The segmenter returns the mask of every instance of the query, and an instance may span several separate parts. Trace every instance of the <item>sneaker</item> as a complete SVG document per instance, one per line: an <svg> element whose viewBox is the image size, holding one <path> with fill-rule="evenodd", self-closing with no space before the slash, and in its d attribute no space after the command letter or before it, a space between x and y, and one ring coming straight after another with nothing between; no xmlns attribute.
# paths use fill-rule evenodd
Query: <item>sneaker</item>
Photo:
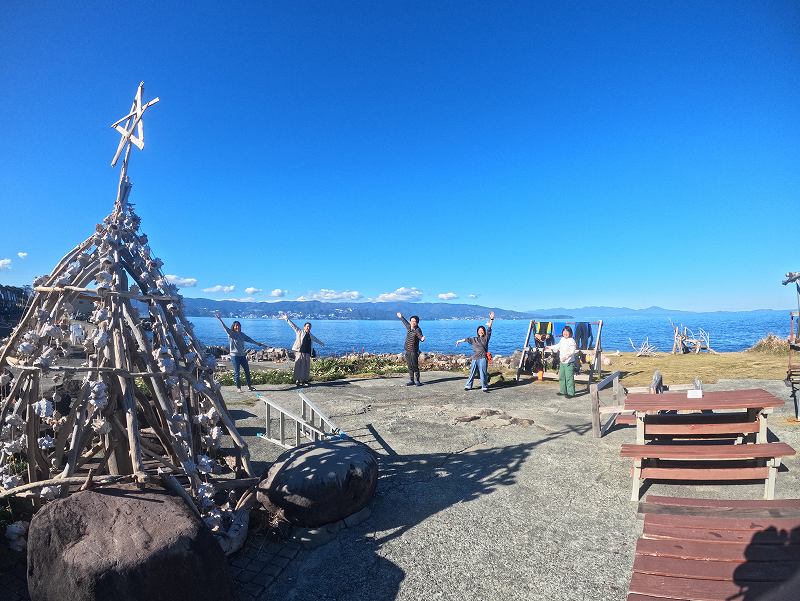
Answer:
<svg viewBox="0 0 800 601"><path fill-rule="evenodd" d="M422 386L422 383L419 381L417 381L416 384L416 386Z"/></svg>
<svg viewBox="0 0 800 601"><path fill-rule="evenodd" d="M242 391L241 387L237 387L237 392L241 393Z"/></svg>
<svg viewBox="0 0 800 601"><path fill-rule="evenodd" d="M248 389L250 391L255 391L256 389L255 387L251 386L249 386Z"/></svg>
<svg viewBox="0 0 800 601"><path fill-rule="evenodd" d="M414 381L410 381L406 383L406 386L413 386L415 384Z"/></svg>
<svg viewBox="0 0 800 601"><path fill-rule="evenodd" d="M488 388L484 388L481 390L485 393L489 393L489 389Z"/></svg>
<svg viewBox="0 0 800 601"><path fill-rule="evenodd" d="M301 385L304 387L309 387L310 385L310 383L309 382L305 382Z"/></svg>
<svg viewBox="0 0 800 601"><path fill-rule="evenodd" d="M465 391L469 391L473 389L470 387L465 387L464 389Z"/></svg>

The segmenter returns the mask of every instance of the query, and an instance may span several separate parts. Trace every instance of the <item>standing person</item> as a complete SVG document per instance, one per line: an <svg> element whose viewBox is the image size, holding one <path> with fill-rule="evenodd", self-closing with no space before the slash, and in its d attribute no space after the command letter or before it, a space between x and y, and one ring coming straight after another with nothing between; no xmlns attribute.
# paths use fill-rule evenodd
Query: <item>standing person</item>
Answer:
<svg viewBox="0 0 800 601"><path fill-rule="evenodd" d="M408 322L399 311L396 315L403 323L407 329L407 333L404 346L410 381L405 385L410 386L415 385L421 386L419 366L419 342L426 340L419 326L419 316L413 315Z"/></svg>
<svg viewBox="0 0 800 601"><path fill-rule="evenodd" d="M324 343L311 334L311 322L306 322L301 330L287 315L283 313L282 318L286 320L290 327L294 330L296 337L292 349L295 353L295 360L293 376L297 386L309 386L311 361L313 348L312 345L315 342L324 347Z"/></svg>
<svg viewBox="0 0 800 601"><path fill-rule="evenodd" d="M472 346L473 352L469 377L465 386L465 390L471 390L476 373L479 372L480 376L482 390L488 393L489 380L488 379L488 359L487 355L492 331L492 326L494 318L493 310L489 315L489 320L485 327L480 325L477 329L477 336L461 339L456 341L456 346L463 342L469 343Z"/></svg>
<svg viewBox="0 0 800 601"><path fill-rule="evenodd" d="M263 348L267 348L265 345L252 339L241 331L241 325L239 321L234 321L230 329L227 327L222 320L218 312L214 315L218 319L228 335L229 339L231 361L234 371L234 383L238 392L241 392L240 379L240 367L244 370L247 387L251 391L255 390L251 383L251 378L248 361L247 362L245 343L249 342Z"/></svg>
<svg viewBox="0 0 800 601"><path fill-rule="evenodd" d="M565 326L562 332L562 338L557 344L545 347L549 350L554 351L558 351L560 364L559 365L559 393L557 394L570 398L575 395L574 368L577 347L574 339L572 338L573 332L571 326Z"/></svg>

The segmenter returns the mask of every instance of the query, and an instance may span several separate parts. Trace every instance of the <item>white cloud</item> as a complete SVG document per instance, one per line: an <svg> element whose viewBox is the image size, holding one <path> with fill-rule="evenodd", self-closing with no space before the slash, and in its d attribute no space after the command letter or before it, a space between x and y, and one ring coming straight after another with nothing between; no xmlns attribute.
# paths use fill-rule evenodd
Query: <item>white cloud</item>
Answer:
<svg viewBox="0 0 800 601"><path fill-rule="evenodd" d="M203 289L203 292L212 293L217 293L221 292L228 293L232 292L235 288L235 285L216 285L211 287Z"/></svg>
<svg viewBox="0 0 800 601"><path fill-rule="evenodd" d="M270 296L273 297L278 298L285 297L288 291L287 290L279 289L274 289L270 292Z"/></svg>
<svg viewBox="0 0 800 601"><path fill-rule="evenodd" d="M458 298L458 295L452 292L448 292L446 293L442 293L437 295L439 299L446 301L448 300L452 300Z"/></svg>
<svg viewBox="0 0 800 601"><path fill-rule="evenodd" d="M182 276L167 274L169 275L165 275L165 279L170 283L175 285L179 287L195 287L198 281L196 278L186 277L180 277Z"/></svg>
<svg viewBox="0 0 800 601"><path fill-rule="evenodd" d="M317 292L311 293L299 297L295 300L301 301L316 300L325 301L348 300L358 300L363 296L357 291L353 291L347 290L343 291L339 291L328 289L322 289Z"/></svg>
<svg viewBox="0 0 800 601"><path fill-rule="evenodd" d="M401 301L410 301L412 302L421 300L424 292L415 287L400 287L393 292L381 293L375 300L378 302Z"/></svg>
<svg viewBox="0 0 800 601"><path fill-rule="evenodd" d="M477 299L479 296L479 294L471 293L467 296L471 299Z"/></svg>
<svg viewBox="0 0 800 601"><path fill-rule="evenodd" d="M263 291L263 290L258 288L252 287L247 287L249 288L245 288L245 293L249 296L253 296L251 295L257 294Z"/></svg>
<svg viewBox="0 0 800 601"><path fill-rule="evenodd" d="M12 269L11 268L12 260L8 258L2 258L4 259L0 259L0 270Z"/></svg>
<svg viewBox="0 0 800 601"><path fill-rule="evenodd" d="M247 302L258 302L257 299L251 296L247 296L249 297L231 298L230 298L221 299L226 301Z"/></svg>
<svg viewBox="0 0 800 601"><path fill-rule="evenodd" d="M28 255L28 253L26 252L21 251L17 253L17 256L21 259L25 259Z"/></svg>

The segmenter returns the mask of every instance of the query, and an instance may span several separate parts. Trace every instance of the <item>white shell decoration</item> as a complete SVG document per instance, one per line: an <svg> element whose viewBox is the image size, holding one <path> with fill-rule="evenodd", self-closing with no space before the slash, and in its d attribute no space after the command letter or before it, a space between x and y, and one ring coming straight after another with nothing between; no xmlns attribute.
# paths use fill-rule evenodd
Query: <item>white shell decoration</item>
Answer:
<svg viewBox="0 0 800 601"><path fill-rule="evenodd" d="M41 418L47 417L51 417L53 413L53 403L48 399L42 399L33 405L34 412Z"/></svg>
<svg viewBox="0 0 800 601"><path fill-rule="evenodd" d="M48 435L44 435L38 439L38 445L40 449L44 450L48 450L54 448L54 439Z"/></svg>
<svg viewBox="0 0 800 601"><path fill-rule="evenodd" d="M206 455L198 455L197 467L198 471L207 474L213 473L214 467L214 462L211 458Z"/></svg>

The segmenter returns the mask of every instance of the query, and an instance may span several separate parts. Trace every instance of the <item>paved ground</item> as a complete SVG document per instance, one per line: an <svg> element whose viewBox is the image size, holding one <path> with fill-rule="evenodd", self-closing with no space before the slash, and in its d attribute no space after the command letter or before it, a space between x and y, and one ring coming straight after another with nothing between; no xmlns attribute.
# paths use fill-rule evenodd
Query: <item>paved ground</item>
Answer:
<svg viewBox="0 0 800 601"><path fill-rule="evenodd" d="M241 599L392 601L396 600L559 599L625 600L635 542L641 530L630 495L629 461L619 459L619 444L634 441L634 429L616 429L600 440L591 435L588 395L569 400L557 396L554 383L525 383L494 389L490 394L464 390L461 375L427 372L422 387L405 388L403 377L345 381L315 386L303 391L351 436L372 446L381 457L381 476L369 519L356 526L338 531L329 543L314 548L289 544L283 558L265 539L254 535L234 562ZM254 437L264 426L264 406L251 393L239 395L231 388L224 391L241 431L248 437L257 468L266 467L281 450ZM652 486L648 493L756 499L762 496L763 484L727 486ZM789 403L770 418L769 427L777 437L800 449L800 425L792 423ZM800 464L793 457L778 478L777 497L800 496ZM779 381L728 381L706 387L711 390L761 386L788 400L788 389ZM259 386L260 393L296 411L299 402L295 390L282 386ZM514 425L497 414L464 424L455 421L460 416L480 414L481 409L494 409L513 417L532 419L533 425ZM264 561L251 563L261 555L254 549L272 549Z"/></svg>
<svg viewBox="0 0 800 601"><path fill-rule="evenodd" d="M239 600L323 601L328 600L390 601L499 599L510 600L624 600L631 571L635 541L641 530L630 495L629 462L619 459L619 444L635 440L633 428L617 429L600 440L591 436L588 396L568 400L557 396L555 384L526 382L494 389L488 394L464 390L462 375L426 372L424 386L407 388L404 377L343 381L317 385L303 391L345 431L374 448L381 459L381 476L369 518L359 524L333 532L322 531L313 539L318 546L276 540L257 527L252 528L246 547L231 559ZM280 454L279 448L255 437L264 427L264 406L253 393L239 394L231 386L223 390L241 432L248 438L257 470L263 469ZM730 486L652 486L649 492L657 494L760 499L763 484ZM24 557L14 557L0 552L0 599L11 601L26 600ZM769 426L775 436L800 450L800 425L790 420L792 410L789 403L770 417ZM800 497L800 461L792 457L777 482L777 497ZM707 389L763 387L788 400L788 389L779 381L727 380ZM285 386L258 386L260 393L296 411L300 403L295 390ZM501 412L466 423L456 422L457 417L480 414L484 408ZM523 426L510 423L509 416L534 421Z"/></svg>

